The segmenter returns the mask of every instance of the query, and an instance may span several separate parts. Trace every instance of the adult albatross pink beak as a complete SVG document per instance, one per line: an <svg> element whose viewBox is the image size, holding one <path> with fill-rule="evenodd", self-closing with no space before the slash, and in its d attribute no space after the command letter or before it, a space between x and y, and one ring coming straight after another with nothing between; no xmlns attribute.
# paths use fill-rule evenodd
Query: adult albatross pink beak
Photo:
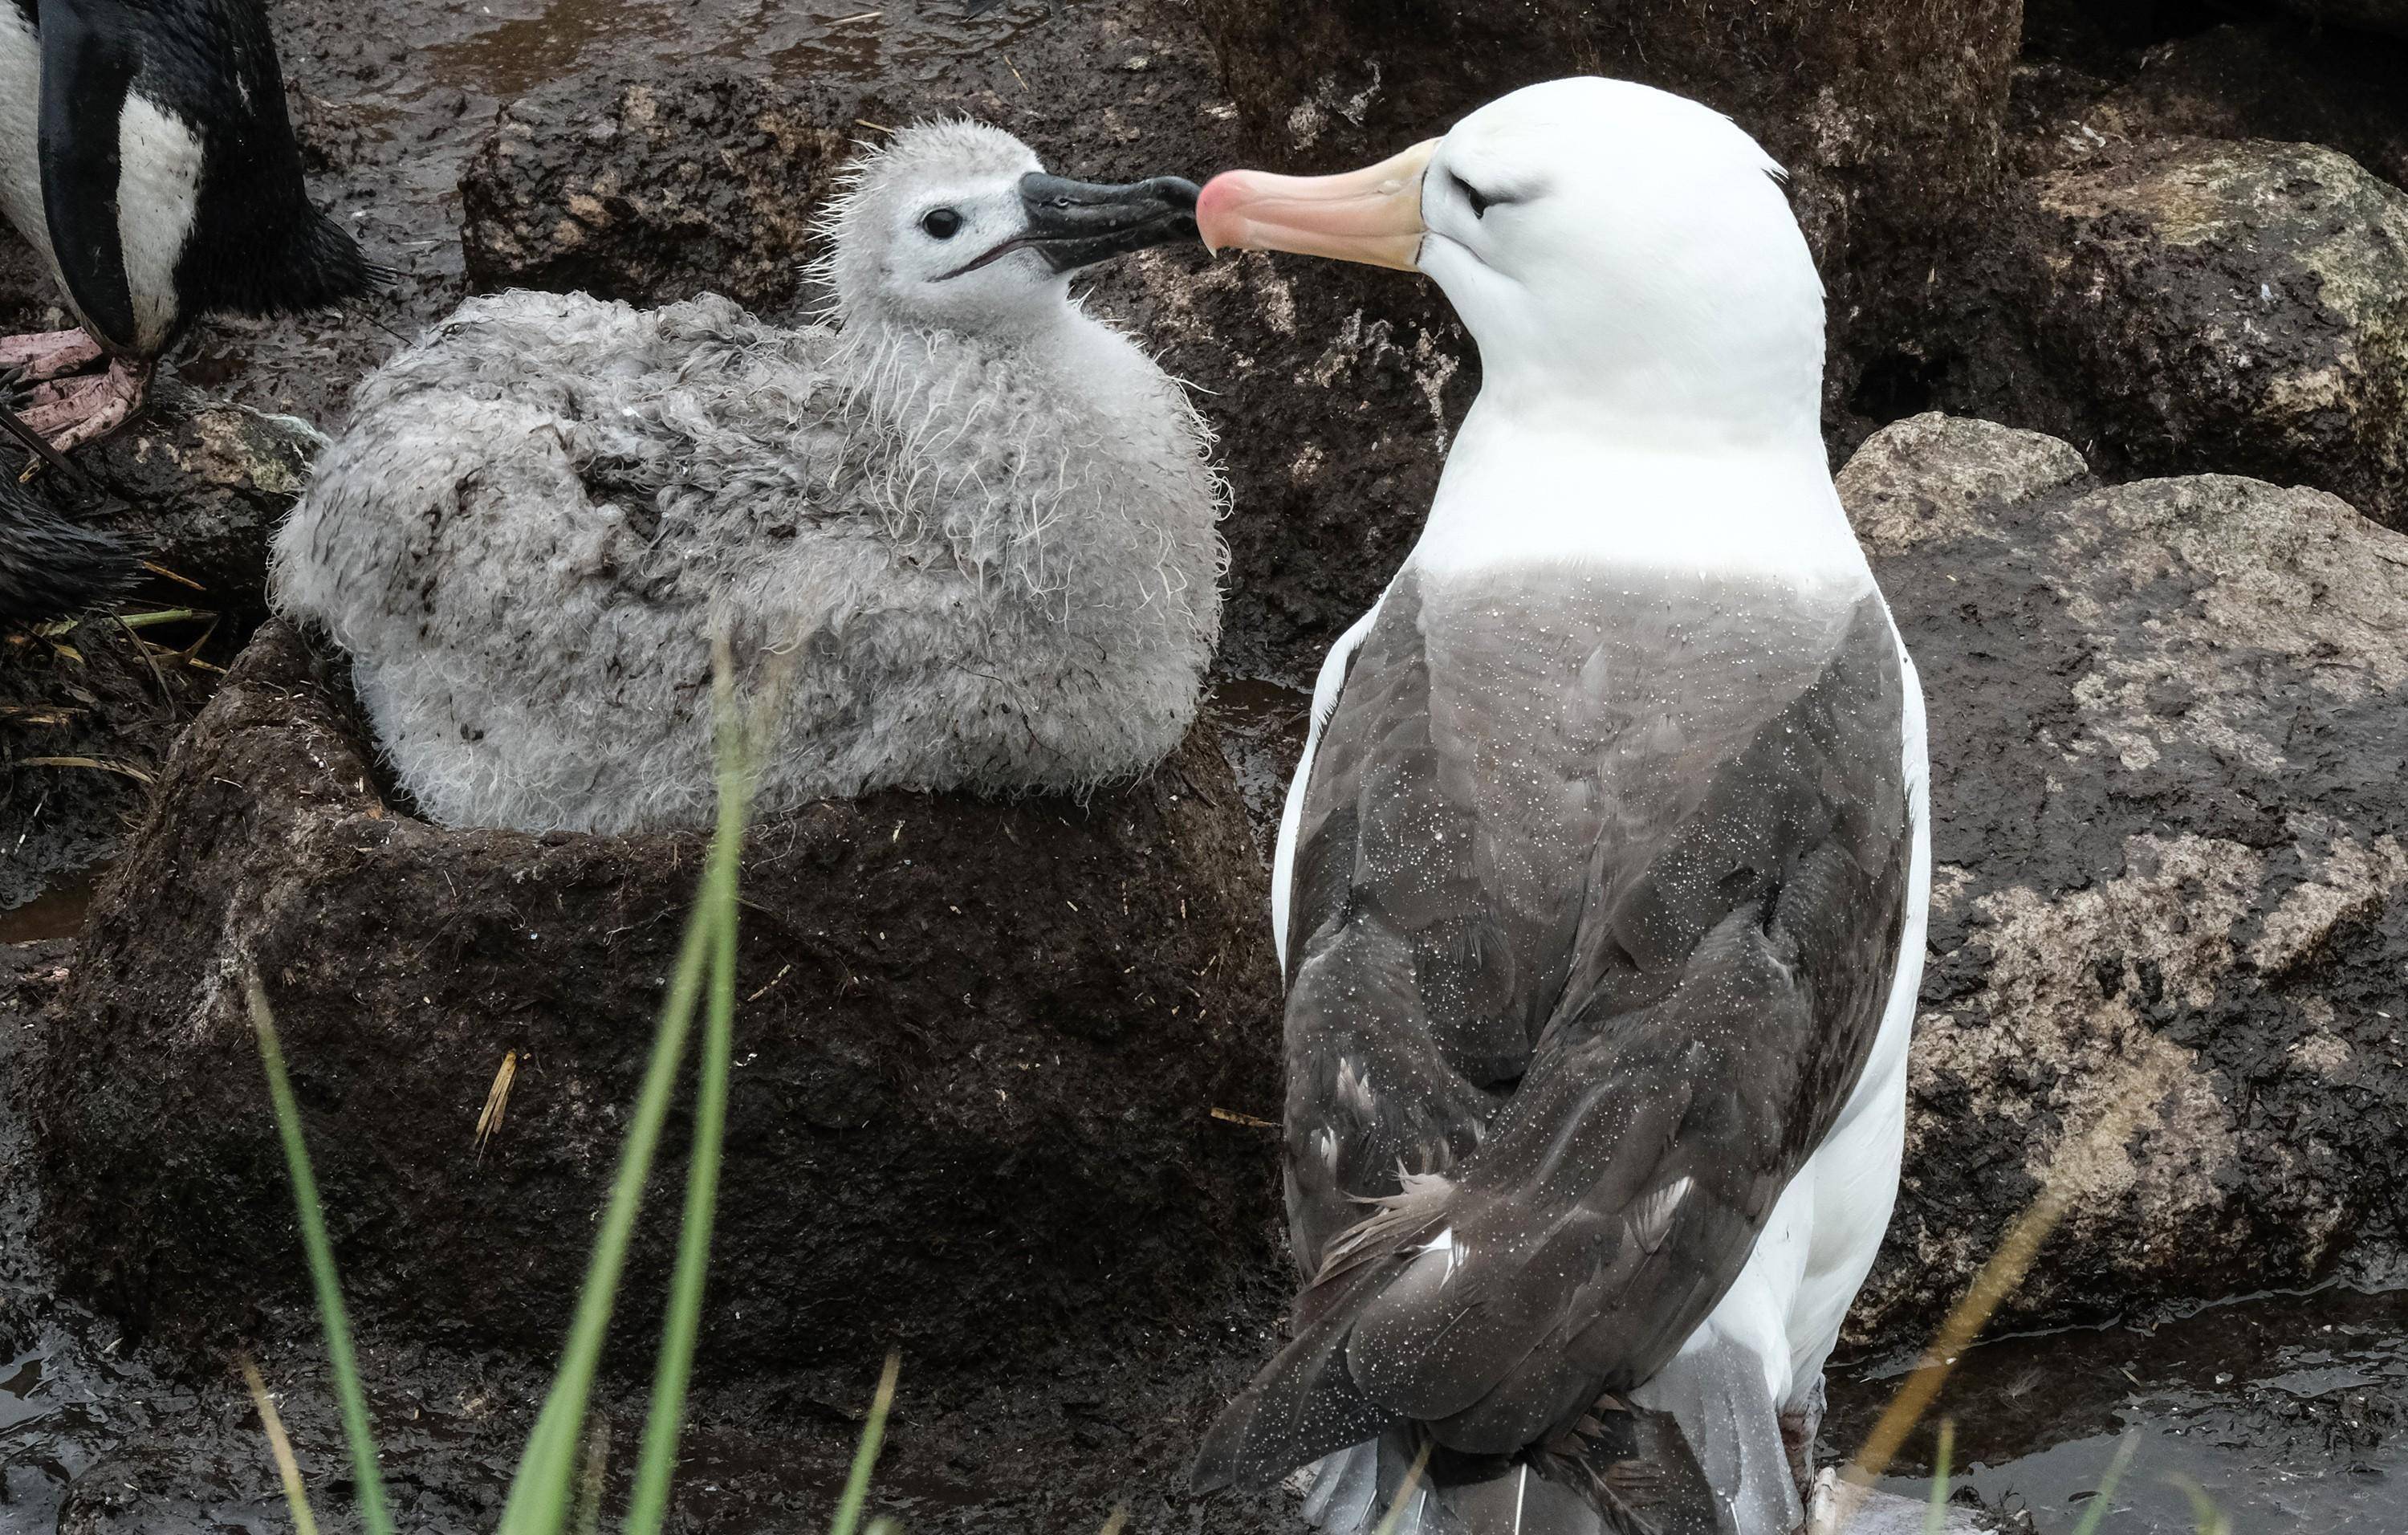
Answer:
<svg viewBox="0 0 2408 1535"><path fill-rule="evenodd" d="M1413 269L1426 229L1420 206L1424 173L1440 141L1432 137L1370 167L1324 177L1290 177L1248 170L1224 172L1206 184L1197 204L1197 222L1208 249L1240 248L1307 254L1408 270Z"/></svg>

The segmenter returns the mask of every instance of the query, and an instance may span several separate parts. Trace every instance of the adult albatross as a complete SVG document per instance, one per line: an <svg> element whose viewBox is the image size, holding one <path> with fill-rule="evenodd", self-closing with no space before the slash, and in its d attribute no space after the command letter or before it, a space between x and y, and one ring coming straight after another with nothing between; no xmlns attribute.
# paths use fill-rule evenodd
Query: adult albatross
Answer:
<svg viewBox="0 0 2408 1535"><path fill-rule="evenodd" d="M1287 981L1284 1174L1294 1250L1304 1277L1291 1341L1225 1413L1199 1455L1197 1484L1266 1485L1320 1458L1307 1513L1332 1530L1369 1528L1427 1449L1403 1529L1537 1534L1648 1531L1784 1535L1799 1527L1826 1358L1888 1221L1901 1155L1904 1060L1922 954L1928 861L1920 685L1834 492L1817 423L1825 325L1820 283L1770 158L1729 120L1692 101L1630 83L1578 78L1520 90L1377 167L1317 179L1233 171L1205 188L1197 216L1207 244L1298 251L1420 270L1440 283L1480 346L1484 373L1419 540L1380 600L1328 655L1276 854L1274 913Z"/></svg>

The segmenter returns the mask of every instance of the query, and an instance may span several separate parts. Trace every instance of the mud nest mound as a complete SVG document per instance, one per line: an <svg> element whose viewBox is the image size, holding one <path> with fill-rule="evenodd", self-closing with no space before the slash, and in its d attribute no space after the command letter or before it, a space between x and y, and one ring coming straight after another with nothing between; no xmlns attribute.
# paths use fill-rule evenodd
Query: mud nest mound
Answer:
<svg viewBox="0 0 2408 1535"><path fill-rule="evenodd" d="M703 858L700 835L598 836L444 830L416 818L380 781L341 667L280 622L265 628L172 757L149 822L102 888L32 1097L49 1196L45 1236L69 1286L169 1346L205 1353L238 1341L306 1295L293 1216L242 993L257 973L279 1018L353 1312L374 1327L512 1348L552 1348L565 1329ZM1244 1119L1276 1117L1277 985L1260 866L1226 762L1200 731L1144 782L1081 804L896 793L810 807L755 827L744 864L737 1040L705 1368L851 1363L899 1343L920 1370L1003 1366L1036 1356L1071 1331L1105 1349L1201 1324L1275 1256L1274 1139ZM673 1118L618 1325L652 1337L669 1261L686 1125ZM507 1059L515 1070L499 1126L479 1146L476 1129Z"/></svg>

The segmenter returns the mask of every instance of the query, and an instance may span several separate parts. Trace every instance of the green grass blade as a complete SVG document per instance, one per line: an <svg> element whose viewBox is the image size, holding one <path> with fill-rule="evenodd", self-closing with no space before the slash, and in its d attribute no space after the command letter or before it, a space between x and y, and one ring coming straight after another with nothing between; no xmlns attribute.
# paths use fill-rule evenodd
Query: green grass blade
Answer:
<svg viewBox="0 0 2408 1535"><path fill-rule="evenodd" d="M698 1332L711 1242L731 1061L738 919L732 857L725 860L725 876L707 884L702 915L712 930L712 954L705 1037L679 1251L630 1512L624 1528L626 1535L657 1535L666 1513ZM719 845L740 847L745 797L742 786L723 777Z"/></svg>
<svg viewBox="0 0 2408 1535"><path fill-rule="evenodd" d="M716 965L723 928L732 955L741 851L755 782L749 748L761 727L746 732L735 710L731 663L724 638L713 643L715 707L720 723L718 823L673 979L559 1370L520 1463L501 1520L500 1535L560 1535L570 1510L578 1446L617 1291L708 965ZM666 1474L673 1470L676 1421L681 1417L685 1370L679 1370L660 1485L665 1506ZM698 1269L690 1278L697 1319L701 1277ZM648 1421L644 1456L653 1456L653 1424ZM703 1254L708 1256L708 1221L700 1233ZM726 965L732 1009L733 958ZM710 1170L715 1194L715 1140ZM686 1278L682 1240L679 1277Z"/></svg>
<svg viewBox="0 0 2408 1535"><path fill-rule="evenodd" d="M1944 1418L1940 1422L1935 1469L1925 1523L1925 1535L1943 1535L1950 1482L1955 1435L1953 1418Z"/></svg>
<svg viewBox="0 0 2408 1535"><path fill-rule="evenodd" d="M559 1370L517 1470L501 1520L501 1535L558 1535L567 1515L582 1425L625 1258L699 993L713 925L699 911L690 923L627 1134ZM722 877L723 860L715 845L703 878L706 892Z"/></svg>
<svg viewBox="0 0 2408 1535"><path fill-rule="evenodd" d="M2229 1518L2214 1502L2204 1488L2196 1481L2186 1475L2170 1475L2168 1481L2185 1493L2192 1507L2197 1535L2232 1535L2232 1526Z"/></svg>
<svg viewBox="0 0 2408 1535"><path fill-rule="evenodd" d="M390 1535L393 1529L335 1263L294 1097L266 997L255 974L246 981L246 997L266 1078L294 1194L305 1250L324 1334L358 1492L361 1519L369 1535Z"/></svg>
<svg viewBox="0 0 2408 1535"><path fill-rule="evenodd" d="M2106 1516L2114 1489L2138 1450L2140 1440L2139 1429L2133 1429L2125 1436L2115 1451L2094 1496L2092 1503L2073 1530L2071 1535L2093 1535Z"/></svg>
<svg viewBox="0 0 2408 1535"><path fill-rule="evenodd" d="M597 1420L586 1438L585 1453L578 1485L571 1526L576 1535L599 1535L610 1437L609 1420L606 1417Z"/></svg>
<svg viewBox="0 0 2408 1535"><path fill-rule="evenodd" d="M872 1473L892 1404L899 1373L899 1350L888 1354L878 1387L831 1528L831 1535L854 1535L866 1501Z"/></svg>

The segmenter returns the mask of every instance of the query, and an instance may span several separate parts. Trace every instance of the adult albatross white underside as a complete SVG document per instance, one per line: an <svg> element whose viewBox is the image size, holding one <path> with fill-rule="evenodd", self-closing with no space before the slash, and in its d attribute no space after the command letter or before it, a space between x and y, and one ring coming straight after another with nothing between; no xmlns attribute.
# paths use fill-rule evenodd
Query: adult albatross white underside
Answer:
<svg viewBox="0 0 2408 1535"><path fill-rule="evenodd" d="M1489 1532L1709 1531L1784 1535L1799 1527L1825 1360L1888 1221L1901 1155L1904 1060L1922 950L1928 860L1920 685L1833 490L1817 425L1825 324L1820 283L1769 157L1726 117L1639 85L1584 78L1521 90L1378 167L1318 179L1230 172L1206 188L1197 217L1206 241L1414 267L1439 281L1479 344L1484 375L1418 542L1383 595L1328 656L1280 840L1273 906L1288 983L1284 1151L1290 1227L1304 1281L1291 1341L1223 1415L1198 1458L1199 1485L1266 1485L1321 1458L1308 1513L1334 1530L1369 1528L1426 1445L1434 1480L1414 1496L1404 1529Z"/></svg>

